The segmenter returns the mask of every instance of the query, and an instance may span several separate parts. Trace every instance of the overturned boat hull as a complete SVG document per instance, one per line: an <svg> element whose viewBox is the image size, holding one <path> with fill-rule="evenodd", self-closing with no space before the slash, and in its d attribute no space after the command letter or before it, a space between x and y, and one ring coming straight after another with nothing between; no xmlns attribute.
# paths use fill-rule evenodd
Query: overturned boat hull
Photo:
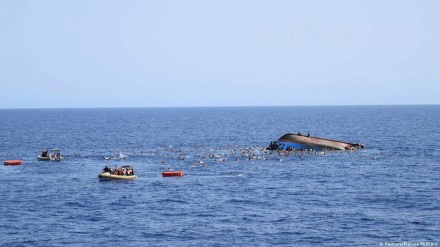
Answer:
<svg viewBox="0 0 440 247"><path fill-rule="evenodd" d="M352 143L334 140L317 137L308 136L304 136L299 134L294 134L290 133L282 136L276 143L279 147L281 149L285 150L289 148L298 149L312 149L319 150L323 149L336 150L352 150L358 148L363 148L363 144Z"/></svg>

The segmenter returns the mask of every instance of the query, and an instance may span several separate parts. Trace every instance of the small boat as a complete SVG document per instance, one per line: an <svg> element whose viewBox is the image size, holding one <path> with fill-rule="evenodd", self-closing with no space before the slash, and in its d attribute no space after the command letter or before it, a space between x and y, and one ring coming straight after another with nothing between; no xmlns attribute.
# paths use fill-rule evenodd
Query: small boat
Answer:
<svg viewBox="0 0 440 247"><path fill-rule="evenodd" d="M37 156L37 159L40 161L59 161L63 158L60 153L60 150L58 149L52 149L50 150L43 150L41 154Z"/></svg>
<svg viewBox="0 0 440 247"><path fill-rule="evenodd" d="M163 171L162 174L163 177L172 177L177 176L181 177L184 176L184 171Z"/></svg>
<svg viewBox="0 0 440 247"><path fill-rule="evenodd" d="M103 170L98 176L101 180L116 179L123 179L127 180L136 179L137 177L138 176L134 175L134 170L132 165L124 165L126 166L121 166L121 168L117 168L117 165L114 171L106 166Z"/></svg>
<svg viewBox="0 0 440 247"><path fill-rule="evenodd" d="M313 137L309 135L301 135L300 133L296 134L288 133L279 138L279 140L270 144L268 148L270 150L275 150L298 149L307 149L320 150L324 149L333 150L353 150L357 148L364 148L363 144L345 142L343 141L334 140L317 137Z"/></svg>
<svg viewBox="0 0 440 247"><path fill-rule="evenodd" d="M101 173L97 176L102 180L109 179L113 179L130 180L135 179L138 177L135 175L120 175L112 174L108 172L104 173Z"/></svg>
<svg viewBox="0 0 440 247"><path fill-rule="evenodd" d="M23 163L23 161L21 160L6 160L5 162L4 160L4 165L22 165Z"/></svg>

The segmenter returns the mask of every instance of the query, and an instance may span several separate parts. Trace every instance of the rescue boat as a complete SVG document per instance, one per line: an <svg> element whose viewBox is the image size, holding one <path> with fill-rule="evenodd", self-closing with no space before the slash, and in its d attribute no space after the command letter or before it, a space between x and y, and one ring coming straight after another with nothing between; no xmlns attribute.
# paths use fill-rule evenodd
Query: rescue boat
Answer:
<svg viewBox="0 0 440 247"><path fill-rule="evenodd" d="M112 174L108 172L104 173L100 173L98 176L99 178L103 180L107 179L111 179L128 180L136 179L138 177L135 175L118 175Z"/></svg>
<svg viewBox="0 0 440 247"><path fill-rule="evenodd" d="M62 160L63 157L61 156L60 151L59 149L53 149L49 150L43 150L41 154L37 156L37 159L40 161L58 161Z"/></svg>
<svg viewBox="0 0 440 247"><path fill-rule="evenodd" d="M130 180L138 178L136 177L138 176L134 175L134 170L132 165L124 165L126 166L121 166L120 170L114 171L110 169L106 166L100 174L98 174L98 177L102 180L116 179L117 180Z"/></svg>

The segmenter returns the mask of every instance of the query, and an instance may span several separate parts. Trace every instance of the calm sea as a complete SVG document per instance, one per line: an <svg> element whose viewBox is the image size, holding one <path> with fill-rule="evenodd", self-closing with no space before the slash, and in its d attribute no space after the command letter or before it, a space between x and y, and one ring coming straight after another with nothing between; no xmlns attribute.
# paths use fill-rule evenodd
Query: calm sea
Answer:
<svg viewBox="0 0 440 247"><path fill-rule="evenodd" d="M440 243L440 105L428 106L371 106L172 108L73 109L40 109L0 110L0 160L21 159L25 162L22 166L0 166L0 246L378 246L396 243ZM260 150L285 133L300 131L311 135L365 144L366 148L355 152L331 152L284 156ZM97 176L105 166L119 166L132 163L139 178L134 181L120 181L100 182ZM36 161L42 149L59 148L65 159L60 162ZM160 171L169 168L185 171L185 177L162 178ZM128 160L103 160L103 156L118 156L120 150L128 156Z"/></svg>

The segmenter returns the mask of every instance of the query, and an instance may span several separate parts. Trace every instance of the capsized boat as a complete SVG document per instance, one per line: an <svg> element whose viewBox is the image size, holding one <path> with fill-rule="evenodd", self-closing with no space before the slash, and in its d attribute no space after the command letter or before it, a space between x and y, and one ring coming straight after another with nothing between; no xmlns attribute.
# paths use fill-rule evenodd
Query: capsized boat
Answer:
<svg viewBox="0 0 440 247"><path fill-rule="evenodd" d="M52 149L50 150L43 150L41 154L37 156L37 159L40 161L59 161L63 158L60 153L60 150L58 149Z"/></svg>
<svg viewBox="0 0 440 247"><path fill-rule="evenodd" d="M353 150L359 148L364 148L363 144L345 142L343 141L334 140L317 137L313 137L309 135L301 135L301 133L296 134L288 133L279 138L277 142L271 142L268 148L270 150L275 150L298 149L310 149L319 150L323 149L334 150Z"/></svg>
<svg viewBox="0 0 440 247"><path fill-rule="evenodd" d="M121 168L115 167L115 169L111 169L106 166L103 170L98 176L101 180L110 179L117 179L121 180L125 179L128 180L132 179L136 179L138 177L134 174L134 170L132 165L124 165L126 166L121 166Z"/></svg>

